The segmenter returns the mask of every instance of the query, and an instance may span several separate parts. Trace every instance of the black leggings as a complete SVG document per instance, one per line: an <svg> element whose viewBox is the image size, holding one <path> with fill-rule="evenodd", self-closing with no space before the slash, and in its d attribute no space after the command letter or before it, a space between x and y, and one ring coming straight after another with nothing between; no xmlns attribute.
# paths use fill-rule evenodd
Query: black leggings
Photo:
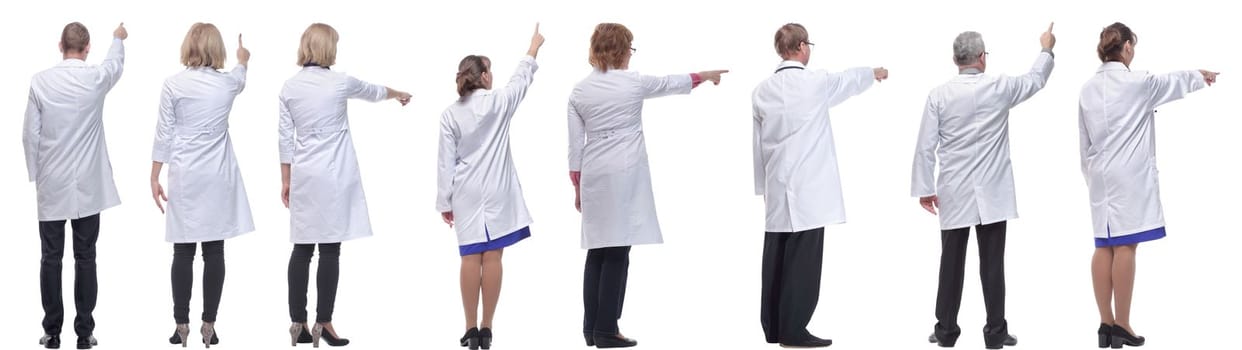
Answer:
<svg viewBox="0 0 1242 350"><path fill-rule="evenodd" d="M202 255L204 263L203 280L203 303L202 322L215 322L222 293L222 289L225 277L224 246L224 240L202 242ZM189 303L191 298L193 282L193 261L196 251L197 243L175 243L171 275L172 291L174 304L173 311L176 324L189 324Z"/></svg>
<svg viewBox="0 0 1242 350"><path fill-rule="evenodd" d="M337 243L319 243L319 257L316 281L317 285L317 313L316 322L321 323L331 322L337 290L339 275L340 242ZM316 244L295 244L290 259L288 269L288 301L291 320L295 323L307 323L307 296L310 264Z"/></svg>

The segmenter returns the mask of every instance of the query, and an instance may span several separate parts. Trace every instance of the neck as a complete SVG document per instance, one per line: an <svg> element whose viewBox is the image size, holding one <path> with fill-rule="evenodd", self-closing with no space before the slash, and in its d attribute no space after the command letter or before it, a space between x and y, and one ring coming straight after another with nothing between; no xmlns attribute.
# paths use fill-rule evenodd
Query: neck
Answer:
<svg viewBox="0 0 1242 350"><path fill-rule="evenodd" d="M972 65L958 66L959 70L959 74L965 74L969 72L980 73L984 72L983 66L979 64L970 64Z"/></svg>
<svg viewBox="0 0 1242 350"><path fill-rule="evenodd" d="M68 59L72 59L85 60L87 55L83 52L72 52L70 53L64 53L63 55L63 59L68 60Z"/></svg>

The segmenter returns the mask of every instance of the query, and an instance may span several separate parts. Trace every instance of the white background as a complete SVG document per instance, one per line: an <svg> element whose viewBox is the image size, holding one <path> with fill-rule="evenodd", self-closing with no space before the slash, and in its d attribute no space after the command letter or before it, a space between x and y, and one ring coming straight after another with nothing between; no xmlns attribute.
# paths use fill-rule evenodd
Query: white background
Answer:
<svg viewBox="0 0 1242 350"><path fill-rule="evenodd" d="M565 101L572 86L589 72L587 49L593 25L603 21L624 22L635 34L633 69L657 75L731 68L721 84L646 103L645 129L657 203L666 244L634 248L622 331L648 349L720 347L766 349L759 323L763 201L752 193L750 91L780 63L771 43L777 27L791 21L806 24L816 45L811 68L888 67L892 78L832 110L849 222L827 228L821 299L810 330L846 349L930 348L939 252L938 222L909 197L910 162L926 92L954 76L950 46L955 35L964 30L982 31L990 52L989 73L1023 74L1038 54L1040 32L1056 20L1056 67L1045 90L1012 111L1011 141L1021 218L1009 223L1007 271L1009 327L1025 349L1094 349L1097 320L1089 273L1092 240L1086 187L1079 169L1076 103L1078 90L1100 64L1095 53L1099 29L1117 20L1130 25L1140 36L1134 69L1155 71L1206 68L1224 72L1220 84L1160 109L1158 157L1169 238L1140 247L1133 325L1154 350L1218 347L1238 328L1237 235L1238 162L1238 70L1237 30L1222 3L1189 0L1155 6L1132 2L1119 6L1067 0L1019 4L990 1L745 2L671 1L585 2L523 1L417 2L276 2L219 0L210 2L30 1L4 11L0 20L6 43L0 79L0 111L5 111L0 139L0 191L7 194L0 216L9 238L0 248L4 297L0 299L0 336L10 348L33 348L41 331L38 286L39 252L34 185L25 181L19 135L30 76L60 61L56 46L63 24L79 20L90 28L95 46L88 62L101 61L116 23L124 21L130 32L124 77L108 97L104 118L121 206L105 211L98 245L99 289L96 335L107 349L161 349L173 329L169 281L172 246L163 241L163 218L152 202L147 181L158 96L163 79L183 69L178 62L180 42L192 22L205 20L220 27L232 54L239 31L253 54L247 88L234 105L231 131L256 219L257 231L226 242L227 280L218 323L222 349L273 348L287 344L286 267L290 249L287 212L278 198L277 95L282 82L296 72L296 46L303 28L316 20L333 25L341 34L336 70L413 93L413 104L351 102L351 122L376 236L344 243L335 325L353 349L452 349L463 331L455 237L434 210L436 139L439 113L456 98L453 80L457 62L466 54L489 54L502 85L527 47L533 23L541 21L546 41L536 78L513 127L512 147L534 223L533 237L507 250L505 283L495 326L497 349L557 349L580 348L582 251L579 247L579 220L567 174ZM980 348L984 316L972 238L962 310L960 348ZM72 261L66 246L66 343L73 344ZM191 319L199 318L201 268L197 266ZM309 314L314 317L314 281Z"/></svg>

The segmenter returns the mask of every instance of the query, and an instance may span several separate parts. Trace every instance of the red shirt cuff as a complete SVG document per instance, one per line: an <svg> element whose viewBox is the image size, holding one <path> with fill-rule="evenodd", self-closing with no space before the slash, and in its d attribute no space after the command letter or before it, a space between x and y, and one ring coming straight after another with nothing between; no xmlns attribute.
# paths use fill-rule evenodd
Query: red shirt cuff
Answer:
<svg viewBox="0 0 1242 350"><path fill-rule="evenodd" d="M692 79L692 88L695 88L700 85L703 81L702 77L699 74L695 73L690 73L690 75Z"/></svg>

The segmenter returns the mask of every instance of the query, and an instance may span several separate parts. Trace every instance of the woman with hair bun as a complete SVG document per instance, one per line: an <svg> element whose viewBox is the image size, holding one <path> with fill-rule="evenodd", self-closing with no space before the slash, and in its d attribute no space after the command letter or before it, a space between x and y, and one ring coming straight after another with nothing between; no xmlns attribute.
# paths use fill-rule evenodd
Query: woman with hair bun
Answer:
<svg viewBox="0 0 1242 350"><path fill-rule="evenodd" d="M456 229L461 257L460 279L462 298L466 319L466 331L459 344L470 349L490 349L492 337L492 322L501 286L503 249L529 237L532 220L528 212L510 152L509 139L510 123L519 104L524 98L538 67L535 59L544 40L537 23L529 48L506 87L492 91L491 60L485 56L469 55L460 61L456 80L459 100L444 110L441 119L438 165L438 192L436 206L446 224ZM478 307L481 291L483 303L482 322L478 323Z"/></svg>
<svg viewBox="0 0 1242 350"><path fill-rule="evenodd" d="M1103 29L1097 51L1102 64L1095 74L1082 88L1079 105L1081 167L1089 189L1096 249L1092 261L1093 285L1101 321L1097 334L1100 348L1144 345L1146 338L1136 335L1130 323L1130 309L1134 286L1136 249L1139 243L1165 238L1165 225L1159 197L1155 151L1154 109L1160 105L1180 99L1193 92L1215 83L1218 73L1205 70L1188 70L1162 74L1152 74L1130 71L1130 64L1134 58L1137 35L1123 23L1114 23Z"/></svg>

